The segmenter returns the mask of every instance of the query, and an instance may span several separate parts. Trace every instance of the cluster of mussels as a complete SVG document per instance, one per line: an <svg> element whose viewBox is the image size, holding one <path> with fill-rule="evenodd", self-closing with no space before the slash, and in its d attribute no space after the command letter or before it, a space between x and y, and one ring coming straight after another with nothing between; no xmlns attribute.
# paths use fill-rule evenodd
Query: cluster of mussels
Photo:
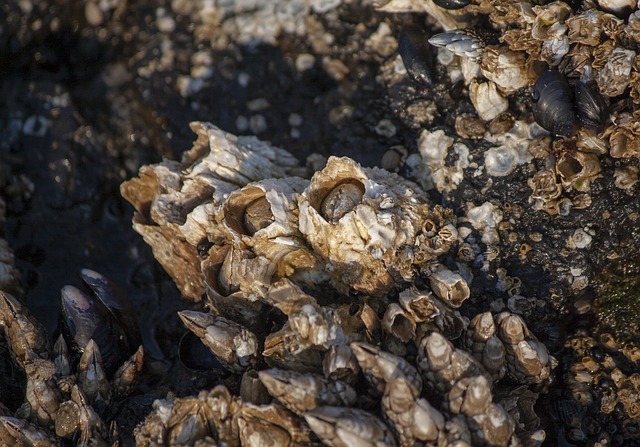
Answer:
<svg viewBox="0 0 640 447"><path fill-rule="evenodd" d="M628 159L640 157L640 134L638 105L640 101L640 13L635 0L592 0L575 3L558 1L542 3L516 0L388 0L379 2L378 9L387 12L427 12L445 32L432 37L429 42L440 49L437 60L446 66L453 82L463 81L469 87L469 96L481 120L489 122L510 111L508 98L533 86L532 102L535 121L558 139L541 136L532 141L532 155L544 162L544 167L528 179L535 208L553 214L567 214L571 208L585 208L591 203L589 182L601 172L600 157L605 154L624 161L617 164L614 174L616 187L627 190L638 182L638 167ZM498 164L489 175L507 175L519 163L517 153L502 147L485 165ZM563 191L579 191L573 200L563 195ZM405 43L405 53L415 55L415 48ZM408 71L420 71L426 67L410 65ZM464 138L466 132L457 132Z"/></svg>
<svg viewBox="0 0 640 447"><path fill-rule="evenodd" d="M167 160L141 169L138 177L122 184L122 194L135 206L134 227L152 247L154 255L177 284L183 296L199 302L205 295L208 311L182 310L179 317L228 371L242 376L238 391L219 385L196 396L155 401L154 410L135 431L137 445L310 445L321 441L330 446L379 445L489 445L494 446L541 445L546 435L533 408L538 395L551 380L555 361L517 314L483 312L469 319L459 312L470 295L467 270L460 264L452 270L438 261L460 242L453 211L432 203L417 185L380 168L364 168L348 158L332 157L308 180L292 154L251 137L235 137L207 123L192 123L198 139L180 162ZM499 396L492 389L497 381L507 391Z"/></svg>
<svg viewBox="0 0 640 447"><path fill-rule="evenodd" d="M45 329L15 297L5 292L0 292L0 322L8 348L3 353L2 404L0 402L0 445L45 447L66 445L67 441L79 446L102 446L120 445L117 423L106 424L115 403L120 402L135 391L143 366L143 352L137 327L130 304L111 282L101 275L90 270L83 270L81 274L89 293L68 285L62 291L62 303L65 331L59 336L51 350Z"/></svg>

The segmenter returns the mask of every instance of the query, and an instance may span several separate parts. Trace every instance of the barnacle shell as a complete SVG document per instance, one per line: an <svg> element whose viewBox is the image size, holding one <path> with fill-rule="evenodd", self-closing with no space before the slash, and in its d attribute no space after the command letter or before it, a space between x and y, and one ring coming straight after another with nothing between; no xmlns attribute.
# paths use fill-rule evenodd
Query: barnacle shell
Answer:
<svg viewBox="0 0 640 447"><path fill-rule="evenodd" d="M439 266L429 274L429 279L431 287L437 296L450 306L457 308L470 296L470 290L465 280L458 274L442 266Z"/></svg>
<svg viewBox="0 0 640 447"><path fill-rule="evenodd" d="M473 81L470 86L470 98L480 118L486 121L490 121L508 110L508 101L497 91L496 84L492 81L482 82Z"/></svg>
<svg viewBox="0 0 640 447"><path fill-rule="evenodd" d="M434 302L432 292L418 290L416 287L411 287L404 290L399 294L399 303L412 317L416 323L421 323L435 318L439 313L438 308Z"/></svg>
<svg viewBox="0 0 640 447"><path fill-rule="evenodd" d="M568 190L574 187L579 191L584 191L588 190L590 181L600 172L600 163L596 154L586 153L577 150L575 153L564 152L558 160L556 164L556 170L560 177L563 187Z"/></svg>
<svg viewBox="0 0 640 447"><path fill-rule="evenodd" d="M392 354L372 345L364 343L352 343L351 348L368 380L373 383L375 387L381 390L384 389L384 384L390 381L395 377L404 377L415 391L418 395L422 387L422 380L416 368L401 357Z"/></svg>
<svg viewBox="0 0 640 447"><path fill-rule="evenodd" d="M398 303L391 303L387 308L382 320L382 328L388 333L395 336L403 342L405 343L415 337L416 322L411 314L407 312Z"/></svg>
<svg viewBox="0 0 640 447"><path fill-rule="evenodd" d="M356 400L356 392L351 386L343 382L332 382L321 376L310 374L305 374L275 369L270 369L258 372L260 379L267 389L269 393L290 410L301 416L306 412L325 405L336 406L352 406Z"/></svg>
<svg viewBox="0 0 640 447"><path fill-rule="evenodd" d="M325 444L331 447L347 447L355 445L370 445L376 447L395 446L396 442L391 432L385 424L376 417L360 409L340 407L325 406L309 412L305 413L304 417L311 428Z"/></svg>
<svg viewBox="0 0 640 447"><path fill-rule="evenodd" d="M599 71L596 80L601 93L608 96L613 97L620 95L625 91L629 83L633 60L636 55L634 51L620 47L616 47L609 55L606 63L602 70Z"/></svg>
<svg viewBox="0 0 640 447"><path fill-rule="evenodd" d="M416 186L400 177L382 170L363 168L348 158L330 157L325 168L314 175L309 186L300 197L300 229L316 252L324 258L333 283L340 290L345 291L350 288L373 295L385 294L400 282L411 280L414 276L413 264L423 262L433 256L413 244L424 238L421 231L427 219L432 218L434 212Z"/></svg>
<svg viewBox="0 0 640 447"><path fill-rule="evenodd" d="M507 46L489 46L484 49L481 61L481 66L482 74L488 79L494 82L499 89L506 94L514 93L515 91L528 85L532 80L532 74L529 66L527 66L525 53L510 50Z"/></svg>
<svg viewBox="0 0 640 447"><path fill-rule="evenodd" d="M244 327L223 317L208 313L186 310L177 312L184 324L201 339L214 355L220 359L226 368L234 372L242 372L252 365L258 352L258 342L256 336Z"/></svg>

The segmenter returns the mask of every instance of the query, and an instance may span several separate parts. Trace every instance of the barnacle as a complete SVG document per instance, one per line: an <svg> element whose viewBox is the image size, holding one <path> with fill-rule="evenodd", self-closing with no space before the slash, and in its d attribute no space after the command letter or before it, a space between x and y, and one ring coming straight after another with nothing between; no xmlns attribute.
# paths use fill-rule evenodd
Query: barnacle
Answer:
<svg viewBox="0 0 640 447"><path fill-rule="evenodd" d="M161 433L164 438L186 443L211 437L222 442L244 442L250 426L262 427L255 440L272 433L287 442L287 430L311 430L327 445L345 445L364 436L376 443L410 445L416 442L472 442L503 446L516 441L514 418L493 399L492 383L508 372L520 383L536 383L549 378L553 364L545 349L519 319L524 336L517 340L504 338L490 313L475 318L472 327L460 310L471 297L468 268L461 264L454 268L439 262L461 238L451 212L431 202L417 185L379 168L364 168L350 159L333 157L308 180L293 177L253 179L211 203L206 220L213 229L205 230L211 246L199 265L211 309L207 312L181 310L180 317L229 371L243 376L239 399L220 387L195 397L158 402L156 410L138 430L138 441L144 443ZM503 211L488 201L477 207L470 206L465 218L487 244L496 244ZM441 131L422 132L424 155L437 173L453 140ZM495 126L494 141L519 147L523 139L514 136L532 129L508 117ZM368 393L381 401L381 414L372 414L351 389L361 370L368 382ZM257 376L270 395L293 413L273 403L257 388ZM231 409L225 419L210 413L223 402ZM519 289L516 279L505 275L499 276L508 289ZM408 343L419 347L416 361L406 356ZM203 148L191 172L210 156ZM265 417L277 414L289 422L279 425ZM422 398L423 382L437 400ZM286 258L296 250L305 253L289 264ZM464 349L454 347L450 341L463 337ZM276 309L278 317L264 321Z"/></svg>

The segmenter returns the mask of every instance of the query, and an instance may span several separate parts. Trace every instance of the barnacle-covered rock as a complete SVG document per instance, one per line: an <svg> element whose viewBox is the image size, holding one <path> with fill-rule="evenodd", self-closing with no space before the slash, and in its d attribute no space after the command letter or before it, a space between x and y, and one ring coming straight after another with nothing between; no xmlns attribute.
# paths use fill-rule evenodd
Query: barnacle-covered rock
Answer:
<svg viewBox="0 0 640 447"><path fill-rule="evenodd" d="M121 193L135 206L134 227L152 247L156 258L174 280L184 296L194 300L201 300L204 290L200 272L197 246L204 239L219 240L223 237L219 227L210 225L212 218L209 213L213 211L207 204L217 207L229 193L251 182L269 178L276 178L305 172L298 168L298 162L291 154L252 137L237 137L223 131L208 123L196 122L191 125L198 136L191 150L184 152L181 162L165 161L159 164L141 168L139 178L123 183Z"/></svg>
<svg viewBox="0 0 640 447"><path fill-rule="evenodd" d="M314 175L309 186L300 197L300 229L316 252L324 258L333 283L338 290L346 291L350 288L373 295L383 295L403 282L412 280L415 276L414 265L419 265L448 250L450 242L442 240L432 241L438 230L450 222L451 218L443 209L430 204L417 186L398 176L376 168L362 168L350 159L330 157L325 168Z"/></svg>

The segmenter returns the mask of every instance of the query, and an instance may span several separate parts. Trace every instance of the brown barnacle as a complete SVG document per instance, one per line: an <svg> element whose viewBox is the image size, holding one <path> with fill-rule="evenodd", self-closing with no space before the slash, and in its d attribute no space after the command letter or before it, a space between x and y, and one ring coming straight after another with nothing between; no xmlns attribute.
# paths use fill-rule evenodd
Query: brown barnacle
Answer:
<svg viewBox="0 0 640 447"><path fill-rule="evenodd" d="M45 329L30 313L26 306L22 305L16 298L5 292L0 291L0 325L4 330L12 351L18 364L24 368L28 356L35 355L42 358L48 358L48 343Z"/></svg>
<svg viewBox="0 0 640 447"><path fill-rule="evenodd" d="M416 322L412 315L397 303L391 303L387 308L382 319L382 327L384 331L396 337L405 343L415 337L416 332Z"/></svg>
<svg viewBox="0 0 640 447"><path fill-rule="evenodd" d="M61 437L68 439L77 438L78 445L106 445L108 434L105 424L89 403L86 397L79 387L76 384L71 391L71 399L62 403L57 415L55 427L56 434Z"/></svg>
<svg viewBox="0 0 640 447"><path fill-rule="evenodd" d="M392 433L386 425L376 417L366 411L354 408L324 406L308 412L304 416L311 429L320 439L324 443L330 447L348 447L356 445L370 445L378 447L387 446L396 446L396 442Z"/></svg>
<svg viewBox="0 0 640 447"><path fill-rule="evenodd" d="M400 145L396 145L387 150L383 155L380 162L380 167L388 171L393 172L398 172L405 162L409 154L408 148Z"/></svg>
<svg viewBox="0 0 640 447"><path fill-rule="evenodd" d="M313 374L306 374L272 368L258 372L260 380L267 389L269 393L288 409L301 416L306 412L325 405L336 406L352 406L356 401L357 396L355 390L346 383L338 381L333 382L321 376Z"/></svg>
<svg viewBox="0 0 640 447"><path fill-rule="evenodd" d="M576 151L572 153L567 151L562 153L556 164L556 170L561 180L563 187L568 190L574 188L579 191L588 191L591 180L600 173L600 164L596 154L589 153L585 153L581 151Z"/></svg>
<svg viewBox="0 0 640 447"><path fill-rule="evenodd" d="M202 341L229 371L240 373L243 372L255 363L258 353L258 341L255 335L244 327L221 316L210 313L204 313L195 311L185 310L178 313L185 326L201 339Z"/></svg>
<svg viewBox="0 0 640 447"><path fill-rule="evenodd" d="M274 445L286 447L303 446L311 444L309 428L297 417L279 405L274 404L268 405L256 405L243 403L237 416L237 422L240 445L250 447L261 447L267 445Z"/></svg>
<svg viewBox="0 0 640 447"><path fill-rule="evenodd" d="M452 307L457 308L470 296L470 290L465 280L457 273L450 270L443 266L439 266L430 270L429 279L431 287L434 292L439 298Z"/></svg>
<svg viewBox="0 0 640 447"><path fill-rule="evenodd" d="M620 117L616 125L611 132L609 137L610 155L615 158L628 158L634 156L640 158L640 138L637 137L640 135L640 128L635 113L633 117L627 115Z"/></svg>
<svg viewBox="0 0 640 447"><path fill-rule="evenodd" d="M462 138L471 139L482 139L487 129L485 121L472 114L463 114L456 117L455 126L456 133Z"/></svg>
<svg viewBox="0 0 640 447"><path fill-rule="evenodd" d="M620 47L615 47L608 56L604 67L597 73L596 80L601 94L611 97L619 96L624 93L629 83L633 61L636 55L634 51Z"/></svg>
<svg viewBox="0 0 640 447"><path fill-rule="evenodd" d="M496 83L490 80L483 82L473 80L470 85L469 90L469 96L480 118L486 121L490 121L508 110L509 105L507 100L497 89Z"/></svg>
<svg viewBox="0 0 640 447"><path fill-rule="evenodd" d="M500 338L505 344L514 345L524 340L531 335L524 321L520 316L512 314L508 312L502 312L494 317L494 320L498 328L498 334Z"/></svg>
<svg viewBox="0 0 640 447"><path fill-rule="evenodd" d="M592 56L594 49L590 46L578 43L576 43L571 45L569 51L562 59L557 68L567 77L579 77L591 66Z"/></svg>
<svg viewBox="0 0 640 447"><path fill-rule="evenodd" d="M230 193L219 209L217 218L233 240L245 242L248 246L253 246L262 239L270 239L299 236L297 229L297 197L308 184L308 180L295 177L280 179L274 179L270 178L249 184Z"/></svg>
<svg viewBox="0 0 640 447"><path fill-rule="evenodd" d="M381 402L386 419L391 425L396 433L400 446L412 446L421 441L427 443L436 441L446 425L444 416L425 399L420 397L420 393L413 387L407 377L398 376L391 379L386 385Z"/></svg>
<svg viewBox="0 0 640 447"><path fill-rule="evenodd" d="M452 344L438 332L434 332L423 338L418 349L418 365L422 373L424 378L431 387L440 392L448 392L454 384L463 377L470 377L485 374L481 366L471 355L464 351L454 348Z"/></svg>
<svg viewBox="0 0 640 447"><path fill-rule="evenodd" d="M359 363L360 366L366 377L378 391L383 391L385 384L395 377L405 377L413 389L419 394L422 388L422 380L416 368L403 358L366 343L354 342L350 346Z"/></svg>
<svg viewBox="0 0 640 447"><path fill-rule="evenodd" d="M299 333L292 329L288 321L281 330L270 334L266 337L262 354L269 366L284 369L308 373L322 373L323 353L327 350L322 347L312 346L307 340L301 339Z"/></svg>
<svg viewBox="0 0 640 447"><path fill-rule="evenodd" d="M420 290L413 286L400 292L399 297L399 303L411 316L416 323L420 323L429 321L436 317L440 312L433 300L433 296L431 292L424 290Z"/></svg>
<svg viewBox="0 0 640 447"><path fill-rule="evenodd" d="M254 255L248 250L243 249L233 244L229 244L218 247L212 247L209 252L209 257L201 262L201 267L206 293L212 307L225 316L231 319L254 329L263 325L260 316L264 313L265 304L260 300L265 294L271 282L276 269L276 265L263 257Z"/></svg>
<svg viewBox="0 0 640 447"><path fill-rule="evenodd" d="M27 354L27 358L24 366L27 377L27 383L25 393L25 402L22 407L16 411L16 416L25 413L24 416L37 422L40 426L47 427L52 427L55 422L56 417L62 398L53 378L55 371L55 365L51 361L39 358L34 354Z"/></svg>
<svg viewBox="0 0 640 447"><path fill-rule="evenodd" d="M511 94L535 81L536 75L530 72L530 67L527 63L526 55L524 52L514 51L503 45L498 46L488 46L484 49L480 65L482 73L486 78L494 82L501 92L507 95Z"/></svg>
<svg viewBox="0 0 640 447"><path fill-rule="evenodd" d="M598 136L592 133L585 129L580 129L577 135L576 148L581 152L588 153L592 153L600 155L606 154L608 150L608 145L606 141Z"/></svg>
<svg viewBox="0 0 640 447"><path fill-rule="evenodd" d="M556 179L556 174L554 170L548 169L544 169L539 171L532 177L528 180L529 187L533 190L531 196L532 199L537 200L547 201L555 199L559 197L562 191L562 186Z"/></svg>
<svg viewBox="0 0 640 447"><path fill-rule="evenodd" d="M419 324L416 329L416 340L420 340L425 333L435 330L441 333L450 340L455 340L461 336L468 325L469 321L466 317L462 316L459 311L454 309L433 295L432 301L438 311L431 320L424 323Z"/></svg>
<svg viewBox="0 0 640 447"><path fill-rule="evenodd" d="M517 438L514 434L515 430L515 423L513 419L504 409L501 405L495 403L491 403L483 414L479 414L472 417L467 418L473 436L476 443L497 446L502 446L506 447L510 442L519 443L519 441L513 441L512 437Z"/></svg>
<svg viewBox="0 0 640 447"><path fill-rule="evenodd" d="M595 46L599 44L602 31L600 25L604 12L592 9L571 16L566 19L566 23L568 27L568 38L570 44L579 43L591 46Z"/></svg>
<svg viewBox="0 0 640 447"><path fill-rule="evenodd" d="M614 182L615 186L621 189L630 189L637 183L638 179L638 174L639 170L637 166L629 165L614 169Z"/></svg>
<svg viewBox="0 0 640 447"><path fill-rule="evenodd" d="M339 380L353 385L360 370L358 362L353 352L348 346L342 345L332 345L326 353L323 360L323 373L326 378L335 381Z"/></svg>
<svg viewBox="0 0 640 447"><path fill-rule="evenodd" d="M510 112L505 112L497 117L489 123L488 131L495 136L504 134L510 131L514 126L516 122L514 117Z"/></svg>
<svg viewBox="0 0 640 447"><path fill-rule="evenodd" d="M50 435L44 430L36 425L30 424L27 420L6 416L0 416L0 441L2 445L11 446L55 447L61 445L59 441Z"/></svg>
<svg viewBox="0 0 640 447"><path fill-rule="evenodd" d="M104 408L109 405L111 398L111 392L110 385L102 365L102 357L96 343L91 339L85 349L80 359L78 367L78 385L92 406Z"/></svg>
<svg viewBox="0 0 640 447"><path fill-rule="evenodd" d="M137 386L143 368L144 360L144 347L141 345L136 352L119 367L114 374L111 384L111 389L114 395L121 398L127 396L133 392Z"/></svg>
<svg viewBox="0 0 640 447"><path fill-rule="evenodd" d="M566 35L568 28L564 21L569 16L572 11L570 6L560 0L544 5L533 6L532 10L536 15L531 31L531 36L536 39L542 42L540 57L551 65L557 65L569 49L568 37Z"/></svg>
<svg viewBox="0 0 640 447"><path fill-rule="evenodd" d="M486 377L482 376L466 377L462 378L455 383L447 395L447 400L448 410L454 414L463 414L469 417L482 414L486 411L492 400L491 382Z"/></svg>

